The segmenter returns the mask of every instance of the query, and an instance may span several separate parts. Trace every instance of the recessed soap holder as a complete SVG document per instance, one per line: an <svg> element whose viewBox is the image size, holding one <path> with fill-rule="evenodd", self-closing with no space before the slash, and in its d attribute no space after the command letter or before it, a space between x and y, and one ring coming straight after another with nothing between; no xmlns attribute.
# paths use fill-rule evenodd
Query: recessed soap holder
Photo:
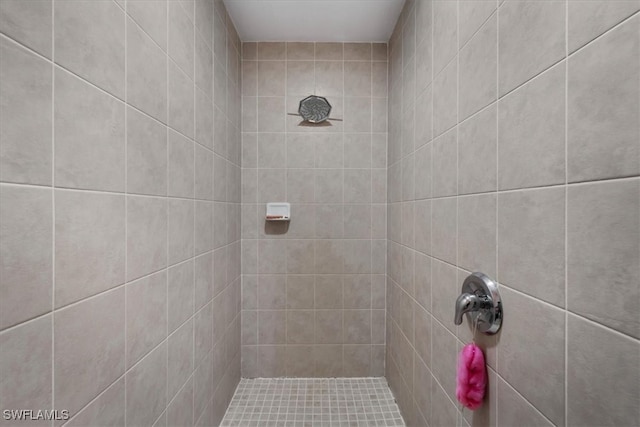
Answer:
<svg viewBox="0 0 640 427"><path fill-rule="evenodd" d="M266 221L290 221L290 213L291 215L290 203L282 202L273 202L271 203L267 203L266 208Z"/></svg>

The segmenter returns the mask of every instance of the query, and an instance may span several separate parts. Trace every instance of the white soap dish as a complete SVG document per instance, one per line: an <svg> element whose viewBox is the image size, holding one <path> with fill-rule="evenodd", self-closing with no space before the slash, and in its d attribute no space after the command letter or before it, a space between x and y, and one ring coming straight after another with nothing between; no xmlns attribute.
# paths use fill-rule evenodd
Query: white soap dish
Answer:
<svg viewBox="0 0 640 427"><path fill-rule="evenodd" d="M267 203L266 212L266 221L290 221L290 203L280 202L276 202L274 203Z"/></svg>

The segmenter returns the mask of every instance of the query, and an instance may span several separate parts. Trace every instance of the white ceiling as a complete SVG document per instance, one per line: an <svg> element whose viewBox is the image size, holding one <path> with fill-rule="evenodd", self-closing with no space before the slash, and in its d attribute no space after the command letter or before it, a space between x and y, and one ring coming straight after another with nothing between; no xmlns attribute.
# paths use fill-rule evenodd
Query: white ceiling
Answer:
<svg viewBox="0 0 640 427"><path fill-rule="evenodd" d="M387 42L392 32L405 0L223 0L240 36L243 41L307 41L330 42Z"/></svg>

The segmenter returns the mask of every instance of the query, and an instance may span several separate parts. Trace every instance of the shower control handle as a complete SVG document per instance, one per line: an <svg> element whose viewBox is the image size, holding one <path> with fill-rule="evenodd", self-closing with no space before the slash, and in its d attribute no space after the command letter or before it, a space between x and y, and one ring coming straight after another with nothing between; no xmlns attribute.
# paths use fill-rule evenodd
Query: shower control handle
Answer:
<svg viewBox="0 0 640 427"><path fill-rule="evenodd" d="M455 312L455 316L454 323L458 325L462 324L462 320L465 313L477 311L481 309L486 309L490 307L490 303L486 296L480 296L473 294L467 293L463 293L458 297L456 301Z"/></svg>
<svg viewBox="0 0 640 427"><path fill-rule="evenodd" d="M479 331L489 335L497 333L501 326L503 314L502 309L502 303L497 284L485 274L476 272L469 275L463 283L461 293L456 300L455 305L455 310L454 323L458 325L462 324L464 314L467 313L471 321L471 327Z"/></svg>

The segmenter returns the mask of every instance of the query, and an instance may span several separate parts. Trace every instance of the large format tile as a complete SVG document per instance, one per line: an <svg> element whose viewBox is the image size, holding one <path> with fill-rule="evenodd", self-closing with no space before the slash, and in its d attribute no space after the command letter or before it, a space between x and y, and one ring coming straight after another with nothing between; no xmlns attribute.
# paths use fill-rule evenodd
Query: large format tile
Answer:
<svg viewBox="0 0 640 427"><path fill-rule="evenodd" d="M573 52L588 43L636 12L640 9L640 1L636 0L568 0L568 46L569 52Z"/></svg>
<svg viewBox="0 0 640 427"><path fill-rule="evenodd" d="M171 333L185 321L194 314L194 261L188 261L187 262L168 268L168 332Z"/></svg>
<svg viewBox="0 0 640 427"><path fill-rule="evenodd" d="M503 287L501 291L503 303L509 314L509 320L503 323L500 334L500 343L498 347L498 373L549 419L556 424L564 424L565 397L564 393L565 373L565 315L563 311ZM534 319L537 327L532 328L531 324Z"/></svg>
<svg viewBox="0 0 640 427"><path fill-rule="evenodd" d="M169 131L168 144L167 186L167 192L169 196L188 198L194 197L195 175L194 176L195 158L194 154L195 150L194 143L190 140L179 134L173 131Z"/></svg>
<svg viewBox="0 0 640 427"><path fill-rule="evenodd" d="M497 30L497 15L494 14L484 25L465 47L460 51L459 86L459 120L461 121L497 99ZM475 2L480 5L484 2Z"/></svg>
<svg viewBox="0 0 640 427"><path fill-rule="evenodd" d="M127 366L131 367L143 356L167 337L167 271L163 271L127 284L126 289L127 307L126 311L127 327Z"/></svg>
<svg viewBox="0 0 640 427"><path fill-rule="evenodd" d="M167 345L165 341L157 347L138 364L126 373L126 413L127 425L137 426L150 425L160 416L166 407L167 399Z"/></svg>
<svg viewBox="0 0 640 427"><path fill-rule="evenodd" d="M497 190L497 172L496 168L497 156L497 122L496 118L498 105L494 104L483 111L463 122L458 128L458 194L478 193Z"/></svg>
<svg viewBox="0 0 640 427"><path fill-rule="evenodd" d="M50 185L52 180L52 115L53 101L52 74L53 70L51 64L14 43L3 38L0 42L0 120L3 124L0 128L0 179L4 181L37 184ZM1 2L0 8L5 7L9 2Z"/></svg>
<svg viewBox="0 0 640 427"><path fill-rule="evenodd" d="M496 224L497 208L497 198L495 194L461 197L458 201L458 265L470 271L481 271L491 277L495 277L497 265L497 228Z"/></svg>
<svg viewBox="0 0 640 427"><path fill-rule="evenodd" d="M124 100L125 88L125 12L112 1L104 0L60 1L55 2L54 18L55 22L54 40L55 48L55 62L119 98Z"/></svg>
<svg viewBox="0 0 640 427"><path fill-rule="evenodd" d="M195 146L195 184L194 182L195 198L197 199L214 200L214 155L212 151L197 144Z"/></svg>
<svg viewBox="0 0 640 427"><path fill-rule="evenodd" d="M457 255L457 214L457 201L454 197L453 198L432 200L432 254L436 257L449 262L455 264Z"/></svg>
<svg viewBox="0 0 640 427"><path fill-rule="evenodd" d="M195 236L194 232L195 208L194 202L190 200L170 199L168 202L168 262L170 265L188 259L194 255L194 244Z"/></svg>
<svg viewBox="0 0 640 427"><path fill-rule="evenodd" d="M53 9L53 2L50 0L34 0L30 1L18 0L3 0L0 4L0 32L32 49L46 57L51 59L53 50L52 35L52 31L53 23L52 19Z"/></svg>
<svg viewBox="0 0 640 427"><path fill-rule="evenodd" d="M209 149L213 149L214 140L214 106L212 100L203 91L196 87L195 92L195 140L202 145Z"/></svg>
<svg viewBox="0 0 640 427"><path fill-rule="evenodd" d="M167 56L153 41L148 35L144 33L134 21L127 19L127 100L132 105L162 122L166 122L167 108Z"/></svg>
<svg viewBox="0 0 640 427"><path fill-rule="evenodd" d="M123 191L125 182L125 105L119 101L57 67L55 71L55 157L55 186L112 191Z"/></svg>
<svg viewBox="0 0 640 427"><path fill-rule="evenodd" d="M453 402L449 399L439 383L432 378L431 384L432 414L428 415L431 417L431 425L444 427L456 425L456 420L457 414L456 407Z"/></svg>
<svg viewBox="0 0 640 427"><path fill-rule="evenodd" d="M167 28L168 15L167 0L128 0L126 7L127 12L133 19L154 41L162 49L166 52L167 48L167 37L168 33Z"/></svg>
<svg viewBox="0 0 640 427"><path fill-rule="evenodd" d="M48 315L0 334L0 371L2 375L0 379L0 399L5 407L10 409L35 408L33 409L50 408L53 402L52 387L52 316ZM3 418L0 425L9 426L9 421ZM47 425L44 421L32 425Z"/></svg>
<svg viewBox="0 0 640 427"><path fill-rule="evenodd" d="M540 186L565 183L565 135L566 131L565 114L566 81L565 76L565 64L557 66L541 75L499 101L498 148L498 181L500 189L507 189ZM543 2L535 4L548 4Z"/></svg>
<svg viewBox="0 0 640 427"><path fill-rule="evenodd" d="M457 170L458 154L458 150L457 129L452 129L451 131L435 139L431 145L433 146L432 153L433 164L431 182L432 180L433 197L452 196L456 195L458 190L458 174ZM418 167L423 168L420 164Z"/></svg>
<svg viewBox="0 0 640 427"><path fill-rule="evenodd" d="M637 122L640 115L640 33L640 17L636 16L575 54L568 61L568 180L572 182L632 176L640 174L640 128Z"/></svg>
<svg viewBox="0 0 640 427"><path fill-rule="evenodd" d="M193 321L194 325L193 338L194 336L194 367L206 362L207 355L210 354L213 345L214 335L214 310L213 303L210 302L194 315Z"/></svg>
<svg viewBox="0 0 640 427"><path fill-rule="evenodd" d="M132 193L146 194L163 196L167 194L167 131L164 125L129 107L127 114L127 192Z"/></svg>
<svg viewBox="0 0 640 427"><path fill-rule="evenodd" d="M60 307L119 285L125 282L125 196L119 195L63 190L56 190L55 217L55 265L56 292L55 299L56 307Z"/></svg>
<svg viewBox="0 0 640 427"><path fill-rule="evenodd" d="M568 337L567 356L570 361L567 372L567 425L574 426L625 425L633 425L640 415L637 403L640 399L640 375L637 368L640 364L640 344L634 340L573 315L569 315L567 337ZM615 390L617 393L601 393L602 390ZM591 375L583 375L587 371Z"/></svg>
<svg viewBox="0 0 640 427"><path fill-rule="evenodd" d="M434 1L432 6L433 14L433 55L434 75L439 74L442 69L456 56L457 52L458 24L457 26L458 16L458 6L456 1L439 1Z"/></svg>
<svg viewBox="0 0 640 427"><path fill-rule="evenodd" d="M461 47L465 45L486 22L491 20L493 14L497 7L496 1L492 0L460 0L458 5L459 9L459 33L458 40Z"/></svg>
<svg viewBox="0 0 640 427"><path fill-rule="evenodd" d="M64 426L75 427L82 427L92 425L98 425L108 427L117 427L125 424L125 383L124 378L120 378L93 401L85 407L71 420Z"/></svg>
<svg viewBox="0 0 640 427"><path fill-rule="evenodd" d="M166 267L167 261L167 203L165 199L140 196L128 196L127 205L127 280L134 279Z"/></svg>
<svg viewBox="0 0 640 427"><path fill-rule="evenodd" d="M503 193L499 194L498 215L498 261L499 281L532 296L559 306L565 305L565 188L550 188Z"/></svg>
<svg viewBox="0 0 640 427"><path fill-rule="evenodd" d="M510 1L503 4L499 9L499 37L498 46L499 56L498 60L499 76L499 95L503 95L517 87L560 60L565 56L566 8L566 0L552 1Z"/></svg>
<svg viewBox="0 0 640 427"><path fill-rule="evenodd" d="M53 203L52 190L43 188L10 186L3 184L0 189L0 330L42 314L51 310L53 289Z"/></svg>
<svg viewBox="0 0 640 427"><path fill-rule="evenodd" d="M433 137L438 136L452 127L458 122L458 91L457 80L458 68L457 61L453 61L433 80Z"/></svg>
<svg viewBox="0 0 640 427"><path fill-rule="evenodd" d="M99 393L125 372L125 291L123 287L86 300L57 312L54 316L54 366L56 406L68 409L72 416Z"/></svg>
<svg viewBox="0 0 640 427"><path fill-rule="evenodd" d="M193 425L193 407L194 403L193 388L194 379L189 379L185 386L178 392L173 401L170 402L167 408L167 425L170 426L183 426L181 425L189 426Z"/></svg>
<svg viewBox="0 0 640 427"><path fill-rule="evenodd" d="M168 54L176 63L189 77L194 78L194 24L181 4L176 1L169 1L168 14Z"/></svg>
<svg viewBox="0 0 640 427"><path fill-rule="evenodd" d="M415 199L417 200L431 197L432 193L432 166L433 148L434 144L430 143L417 150L414 156L414 185Z"/></svg>
<svg viewBox="0 0 640 427"><path fill-rule="evenodd" d="M455 336L437 322L433 322L431 330L432 342L433 347L438 349L438 355L432 355L431 366L434 378L439 381L451 400L455 399L456 393L456 370L457 360L455 356L457 351L457 344Z"/></svg>
<svg viewBox="0 0 640 427"><path fill-rule="evenodd" d="M212 252L208 252L195 258L195 271L194 275L195 285L195 307L196 311L209 302L214 297L214 279L213 277L214 257Z"/></svg>
<svg viewBox="0 0 640 427"><path fill-rule="evenodd" d="M195 254L198 255L211 250L214 248L214 243L213 236L214 232L213 211L213 203L211 202L197 200L195 203L195 217L194 221L195 227L195 237L194 244Z"/></svg>
<svg viewBox="0 0 640 427"><path fill-rule="evenodd" d="M499 425L509 426L516 425L538 426L543 427L550 427L554 425L507 383L502 378L497 378L497 399L499 403L497 411L497 416Z"/></svg>
<svg viewBox="0 0 640 427"><path fill-rule="evenodd" d="M194 138L195 126L195 105L194 101L195 97L194 86L193 82L173 61L169 61L168 66L168 111L167 124L174 129L180 132L190 138Z"/></svg>
<svg viewBox="0 0 640 427"><path fill-rule="evenodd" d="M443 262L436 260L432 261L431 307L425 307L431 311L431 314L451 331L455 330L455 326L452 321L452 304L460 293L460 285L456 268Z"/></svg>
<svg viewBox="0 0 640 427"><path fill-rule="evenodd" d="M569 187L568 194L567 211L568 226L567 235L568 255L567 259L568 289L567 303L570 310L603 324L640 339L640 320L634 307L640 299L640 264L638 260L640 256L640 231L638 225L638 219L640 215L640 179L587 184Z"/></svg>
<svg viewBox="0 0 640 427"><path fill-rule="evenodd" d="M285 61L258 61L258 82L257 91L258 96L285 96Z"/></svg>

